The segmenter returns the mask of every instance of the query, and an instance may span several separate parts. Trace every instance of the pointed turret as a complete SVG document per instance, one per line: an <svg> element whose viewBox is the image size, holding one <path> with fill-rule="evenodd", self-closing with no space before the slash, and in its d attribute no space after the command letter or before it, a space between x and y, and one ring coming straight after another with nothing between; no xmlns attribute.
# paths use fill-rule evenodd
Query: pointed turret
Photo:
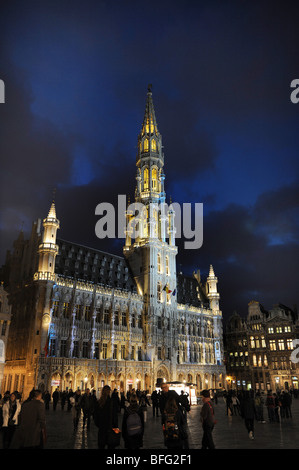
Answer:
<svg viewBox="0 0 299 470"><path fill-rule="evenodd" d="M56 213L55 202L53 201L50 208L47 219L56 219Z"/></svg>
<svg viewBox="0 0 299 470"><path fill-rule="evenodd" d="M217 313L219 312L219 300L220 296L218 292L217 291L217 286L218 280L216 276L215 275L214 270L212 265L210 265L209 274L206 285L207 296L210 302L210 305L211 309Z"/></svg>
<svg viewBox="0 0 299 470"><path fill-rule="evenodd" d="M38 278L41 279L54 280L55 264L55 259L58 252L58 247L56 244L56 239L57 231L60 227L60 223L56 216L55 202L53 201L50 208L48 215L43 221L44 233L43 231L42 242L39 246L39 250L38 251L39 255Z"/></svg>
<svg viewBox="0 0 299 470"><path fill-rule="evenodd" d="M214 270L212 265L210 265L209 276L209 278L214 278L215 276Z"/></svg>

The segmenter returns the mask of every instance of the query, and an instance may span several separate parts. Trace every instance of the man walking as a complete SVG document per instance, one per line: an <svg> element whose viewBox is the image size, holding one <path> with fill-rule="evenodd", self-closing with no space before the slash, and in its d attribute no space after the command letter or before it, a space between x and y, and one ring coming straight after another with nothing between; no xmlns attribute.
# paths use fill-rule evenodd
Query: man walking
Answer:
<svg viewBox="0 0 299 470"><path fill-rule="evenodd" d="M202 424L203 431L202 444L202 449L215 449L214 441L213 440L212 433L214 426L216 422L214 416L214 408L211 402L210 398L210 394L208 390L204 390L201 392L203 405L201 411L200 415Z"/></svg>
<svg viewBox="0 0 299 470"><path fill-rule="evenodd" d="M94 410L93 408L94 402L93 396L91 395L90 390L91 389L87 388L81 400L81 406L83 413L83 427L84 429L86 423L87 425L87 429L91 428L90 427L90 420Z"/></svg>
<svg viewBox="0 0 299 470"><path fill-rule="evenodd" d="M45 406L42 397L42 392L39 390L34 390L32 394L32 399L23 403L21 409L19 416L19 425L16 432L15 448L42 449L46 442L46 427Z"/></svg>

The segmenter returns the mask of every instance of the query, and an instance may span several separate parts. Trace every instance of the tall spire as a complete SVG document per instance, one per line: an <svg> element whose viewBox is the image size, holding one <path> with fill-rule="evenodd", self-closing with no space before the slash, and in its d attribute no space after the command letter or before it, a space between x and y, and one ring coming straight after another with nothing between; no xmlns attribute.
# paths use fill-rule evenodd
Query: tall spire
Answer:
<svg viewBox="0 0 299 470"><path fill-rule="evenodd" d="M144 117L141 133L142 136L147 135L147 136L156 135L156 137L159 137L160 135L158 131L157 124L154 107L152 96L152 86L150 83L148 86L147 99Z"/></svg>
<svg viewBox="0 0 299 470"><path fill-rule="evenodd" d="M55 200L56 188L54 188L53 193L53 198L52 202L48 215L47 219L56 219L56 215Z"/></svg>
<svg viewBox="0 0 299 470"><path fill-rule="evenodd" d="M152 157L159 158L160 161L159 166L162 167L164 163L164 158L162 152L162 138L158 130L154 107L152 96L152 85L148 85L147 99L146 104L143 122L142 126L141 131L138 137L138 142L137 163L140 162L140 159L146 159Z"/></svg>

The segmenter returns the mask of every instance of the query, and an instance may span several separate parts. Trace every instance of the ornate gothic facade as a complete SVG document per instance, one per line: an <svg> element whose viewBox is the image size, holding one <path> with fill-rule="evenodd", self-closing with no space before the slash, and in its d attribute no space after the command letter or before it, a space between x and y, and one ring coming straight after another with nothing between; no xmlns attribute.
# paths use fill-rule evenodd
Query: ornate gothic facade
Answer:
<svg viewBox="0 0 299 470"><path fill-rule="evenodd" d="M54 201L47 217L34 223L30 240L25 240L22 232L16 241L12 253L8 253L4 274L12 308L12 320L6 357L5 380L13 383L16 376L24 378L24 394L34 386L50 390L57 386L63 389L89 386L98 390L106 383L125 391L131 387L152 391L158 381L184 381L195 384L199 389L211 387L216 388L223 386L225 371L223 363L222 316L219 308L219 294L217 290L217 278L211 265L206 283L201 282L199 271L190 277L177 273L174 214L172 204L164 211L166 196L164 185L164 155L162 151L162 137L158 130L151 91L149 87L143 124L138 140L135 203L142 203L143 210L136 216L129 208L126 212L127 227L123 257L117 256L59 239L58 232L60 226Z"/></svg>

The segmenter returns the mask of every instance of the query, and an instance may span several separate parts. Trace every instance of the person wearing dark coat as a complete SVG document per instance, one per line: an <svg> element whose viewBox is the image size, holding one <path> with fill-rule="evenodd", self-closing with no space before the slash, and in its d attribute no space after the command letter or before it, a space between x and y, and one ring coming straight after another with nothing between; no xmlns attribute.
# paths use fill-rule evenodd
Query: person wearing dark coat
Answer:
<svg viewBox="0 0 299 470"><path fill-rule="evenodd" d="M161 415L162 416L168 400L172 398L175 399L176 403L178 406L179 409L179 396L175 390L169 390L169 385L166 383L162 383L161 388L162 392L159 398L159 404Z"/></svg>
<svg viewBox="0 0 299 470"><path fill-rule="evenodd" d="M49 410L49 404L51 400L51 396L48 390L44 393L43 398L45 405L45 409L48 410Z"/></svg>
<svg viewBox="0 0 299 470"><path fill-rule="evenodd" d="M83 429L86 423L87 425L87 429L91 428L90 427L90 420L94 410L94 400L89 388L87 388L81 400L81 406L83 413Z"/></svg>
<svg viewBox="0 0 299 470"><path fill-rule="evenodd" d="M56 410L56 408L59 398L60 393L59 392L57 388L53 393L52 395L53 403L53 410Z"/></svg>
<svg viewBox="0 0 299 470"><path fill-rule="evenodd" d="M243 417L246 429L247 429L248 433L250 439L254 439L254 420L256 413L254 400L252 396L249 392L250 391L245 391L244 396L241 402L241 416Z"/></svg>
<svg viewBox="0 0 299 470"><path fill-rule="evenodd" d="M159 395L157 391L155 389L151 395L151 397L153 408L153 418L156 415L158 418L159 404Z"/></svg>
<svg viewBox="0 0 299 470"><path fill-rule="evenodd" d="M201 393L202 397L202 401L203 405L201 409L200 416L203 431L202 442L202 449L215 449L215 446L212 434L214 427L215 423L214 408L213 404L211 403L210 394L209 390L205 389Z"/></svg>
<svg viewBox="0 0 299 470"><path fill-rule="evenodd" d="M169 449L183 449L183 442L185 438L185 429L184 427L185 421L182 413L178 406L175 396L172 394L168 397L162 416L162 420L164 439L165 446ZM177 432L174 434L177 434L178 438L169 440L167 437L167 432L165 428L167 422L170 417L175 417L176 427L177 425Z"/></svg>
<svg viewBox="0 0 299 470"><path fill-rule="evenodd" d="M102 390L101 397L97 402L95 407L93 416L95 424L98 428L98 449L104 449L107 445L108 449L115 448L109 444L108 439L112 428L118 428L118 406L117 401L110 398L110 394L111 388L107 385L105 385Z"/></svg>
<svg viewBox="0 0 299 470"><path fill-rule="evenodd" d="M19 416L19 424L14 435L12 446L12 448L29 449L39 449L44 447L46 440L46 423L45 406L42 397L42 392L39 390L33 390L32 399L26 401L22 404Z"/></svg>
<svg viewBox="0 0 299 470"><path fill-rule="evenodd" d="M136 395L132 394L130 397L130 405L124 410L124 414L122 424L122 434L125 444L125 448L130 449L138 449L143 447L144 422L144 417L143 412L141 408L138 404L138 400ZM136 434L131 435L128 431L128 418L134 414L135 412L140 419L140 423L141 427Z"/></svg>

